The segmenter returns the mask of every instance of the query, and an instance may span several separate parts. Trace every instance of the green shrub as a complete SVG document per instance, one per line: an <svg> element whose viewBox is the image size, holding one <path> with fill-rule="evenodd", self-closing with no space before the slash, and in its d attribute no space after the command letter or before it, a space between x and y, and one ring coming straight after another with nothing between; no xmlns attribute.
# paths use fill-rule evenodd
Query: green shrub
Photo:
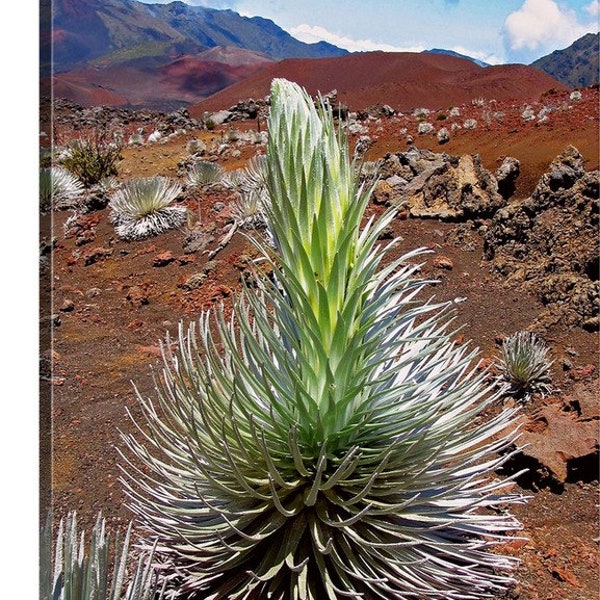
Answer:
<svg viewBox="0 0 600 600"><path fill-rule="evenodd" d="M69 513L66 522L61 518L53 553L51 520L49 516L42 533L40 551L40 600L159 600L163 598L164 590L159 590L151 562L152 562L154 549L139 556L136 564L128 564L132 526L131 522L121 545L118 534L112 546L110 532L106 531L106 520L99 514L92 530L89 547L86 549L84 532L78 535L76 513Z"/></svg>
<svg viewBox="0 0 600 600"><path fill-rule="evenodd" d="M60 164L77 176L86 187L93 186L106 177L118 175L117 164L122 158L120 145L108 140L106 134L98 133L91 139L78 139L71 142L60 158Z"/></svg>
<svg viewBox="0 0 600 600"><path fill-rule="evenodd" d="M477 419L497 398L485 374L474 365L475 352L453 343L445 305L419 299L428 283L418 278L420 249L397 258L397 240L382 248L378 240L396 216L393 210L362 223L372 188L359 185L345 134L335 131L331 109L315 106L306 92L287 80L272 81L267 162L268 202L264 209L275 250L256 240L274 275L245 290L227 319L223 310L203 313L196 325L180 326L177 344L168 339L164 346L164 369L152 400L137 394L143 416L137 434L123 435L124 481L131 505L152 538L156 535L169 582L181 597L232 599L316 600L487 597L512 581L507 572L517 560L502 556L495 547L521 525L506 509L523 497L505 492L511 481L497 479L493 472L511 456L516 409L504 408L495 415Z"/></svg>
<svg viewBox="0 0 600 600"><path fill-rule="evenodd" d="M136 240L159 234L170 229L183 226L187 221L188 208L171 204L182 191L181 186L165 177L134 178L126 182L114 192L109 203L110 217L115 226L115 230L120 237L127 240Z"/></svg>
<svg viewBox="0 0 600 600"><path fill-rule="evenodd" d="M543 394L548 393L552 390L551 384L550 369L553 361L549 360L548 355L549 349L542 340L533 332L521 331L505 338L502 347L502 356L499 362L500 376L500 381L508 386L508 391L518 397L526 400L532 393L539 392Z"/></svg>

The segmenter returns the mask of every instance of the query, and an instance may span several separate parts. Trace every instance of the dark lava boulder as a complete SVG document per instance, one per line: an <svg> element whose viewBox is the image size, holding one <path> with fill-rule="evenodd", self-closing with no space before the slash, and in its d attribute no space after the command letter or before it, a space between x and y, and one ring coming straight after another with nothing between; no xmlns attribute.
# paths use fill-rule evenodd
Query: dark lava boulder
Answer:
<svg viewBox="0 0 600 600"><path fill-rule="evenodd" d="M599 171L585 172L583 158L576 148L570 146L552 162L548 172L543 175L530 198L513 201L496 212L484 240L485 257L491 261L492 271L533 291L549 309L542 319L547 323L562 321L569 325L578 325L591 330L598 330L600 305L599 292Z"/></svg>

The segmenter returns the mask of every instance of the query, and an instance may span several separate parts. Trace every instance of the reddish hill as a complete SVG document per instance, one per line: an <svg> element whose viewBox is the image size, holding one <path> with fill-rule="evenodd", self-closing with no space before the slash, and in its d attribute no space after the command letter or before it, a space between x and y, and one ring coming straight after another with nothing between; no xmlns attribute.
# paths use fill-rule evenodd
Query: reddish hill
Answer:
<svg viewBox="0 0 600 600"><path fill-rule="evenodd" d="M166 65L160 69L160 77L158 81L162 88L176 92L187 102L194 102L200 96L208 96L249 76L262 67L265 61L241 63L229 63L204 59L201 54L199 57L193 56L184 56Z"/></svg>
<svg viewBox="0 0 600 600"><path fill-rule="evenodd" d="M287 59L272 65L190 107L190 114L199 118L204 111L214 111L233 106L239 99L260 98L268 95L272 78L281 77L300 83L310 94L325 93L337 88L339 101L355 110L378 104L388 104L399 110L406 111L421 106L432 108L446 107L467 103L476 98L507 100L524 100L536 97L549 89L566 90L565 86L539 70L522 65L507 65L482 68L469 60L451 56L425 53L395 53L371 52L347 55L342 57L315 59Z"/></svg>
<svg viewBox="0 0 600 600"><path fill-rule="evenodd" d="M119 106L128 104L128 99L112 90L108 89L98 84L91 84L85 76L81 78L75 73L68 76L59 75L51 78L45 78L41 83L41 94L48 96L53 95L54 97L67 98L75 102L84 106L97 106L101 105L114 106Z"/></svg>
<svg viewBox="0 0 600 600"><path fill-rule="evenodd" d="M181 55L167 62L155 57L142 58L119 63L91 66L67 72L59 73L42 81L42 94L48 95L52 83L55 97L64 97L86 106L107 105L119 106L132 105L164 110L171 110L197 101L250 76L272 60L256 52L227 48L215 48L197 55Z"/></svg>

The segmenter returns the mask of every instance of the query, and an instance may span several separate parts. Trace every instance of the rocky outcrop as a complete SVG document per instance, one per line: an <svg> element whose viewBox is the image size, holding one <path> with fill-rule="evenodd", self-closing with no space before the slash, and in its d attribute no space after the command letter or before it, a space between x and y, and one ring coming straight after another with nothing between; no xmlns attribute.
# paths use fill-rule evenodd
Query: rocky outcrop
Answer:
<svg viewBox="0 0 600 600"><path fill-rule="evenodd" d="M159 131L163 136L179 129L191 129L201 127L201 121L191 118L187 108L181 108L170 113L166 113L149 109L137 109L125 107L103 106L85 107L64 98L57 98L52 101L54 122L58 124L66 124L74 130L79 130L89 128L101 131L105 129L116 131L132 123L141 124L149 130Z"/></svg>
<svg viewBox="0 0 600 600"><path fill-rule="evenodd" d="M593 330L598 330L600 305L598 279L600 249L598 233L599 217L599 171L585 172L583 158L576 148L570 146L553 161L547 173L543 175L530 198L515 200L495 213L484 240L484 255L491 263L491 270L533 291L549 309L540 319L548 324L562 320L568 325L578 325Z"/></svg>
<svg viewBox="0 0 600 600"><path fill-rule="evenodd" d="M250 98L238 101L235 105L233 105L226 110L222 110L215 112L208 112L204 113L203 120L205 122L211 121L214 125L219 125L223 123L228 123L238 121L243 121L253 119L257 119L265 121L268 115L268 98L256 100Z"/></svg>
<svg viewBox="0 0 600 600"><path fill-rule="evenodd" d="M378 171L380 179L374 192L375 202L401 206L413 217L424 218L430 217L454 221L464 221L469 219L490 217L505 204L505 199L500 195L496 178L484 168L478 155L451 156L445 153L439 154L430 151L413 148L406 152L387 155L381 160Z"/></svg>

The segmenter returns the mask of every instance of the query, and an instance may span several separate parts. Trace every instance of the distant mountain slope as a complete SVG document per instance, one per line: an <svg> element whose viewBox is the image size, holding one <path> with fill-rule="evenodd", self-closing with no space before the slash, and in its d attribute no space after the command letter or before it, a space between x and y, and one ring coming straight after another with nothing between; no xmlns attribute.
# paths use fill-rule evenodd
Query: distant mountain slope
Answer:
<svg viewBox="0 0 600 600"><path fill-rule="evenodd" d="M49 32L41 41L41 55L48 57L48 46L53 42L53 65L42 64L43 75L49 75L51 66L55 72L64 72L86 64L113 64L141 57L192 54L217 46L233 46L262 53L276 60L291 57L314 57L343 55L348 52L327 43L307 44L294 38L270 20L257 17L243 17L233 11L194 6L178 1L167 4L146 4L133 0L42 0L41 13L45 19L51 2L52 23ZM42 31L49 24L41 23Z"/></svg>
<svg viewBox="0 0 600 600"><path fill-rule="evenodd" d="M425 50L424 53L442 54L470 60L479 66L484 67L490 66L485 62L463 54L450 50L434 48L435 49Z"/></svg>
<svg viewBox="0 0 600 600"><path fill-rule="evenodd" d="M263 62L271 62L268 56L262 53L246 50L231 46L216 46L200 53L195 57L202 60L217 62L234 66L248 65Z"/></svg>
<svg viewBox="0 0 600 600"><path fill-rule="evenodd" d="M556 51L533 62L531 66L539 69L571 88L585 87L599 82L600 58L600 34L589 33L575 41L572 45L565 49Z"/></svg>
<svg viewBox="0 0 600 600"><path fill-rule="evenodd" d="M387 104L400 111L408 111L417 107L444 108L466 103L478 98L523 101L535 97L552 88L567 90L562 84L539 70L523 65L506 65L481 68L470 60L434 53L395 53L371 52L352 54L347 56L306 60L289 59L268 65L251 76L222 90L188 109L192 115L198 117L205 111L214 111L233 106L239 99L262 98L268 94L271 80L276 77L286 78L302 85L312 94L323 93L336 89L340 101L355 111L377 104Z"/></svg>

